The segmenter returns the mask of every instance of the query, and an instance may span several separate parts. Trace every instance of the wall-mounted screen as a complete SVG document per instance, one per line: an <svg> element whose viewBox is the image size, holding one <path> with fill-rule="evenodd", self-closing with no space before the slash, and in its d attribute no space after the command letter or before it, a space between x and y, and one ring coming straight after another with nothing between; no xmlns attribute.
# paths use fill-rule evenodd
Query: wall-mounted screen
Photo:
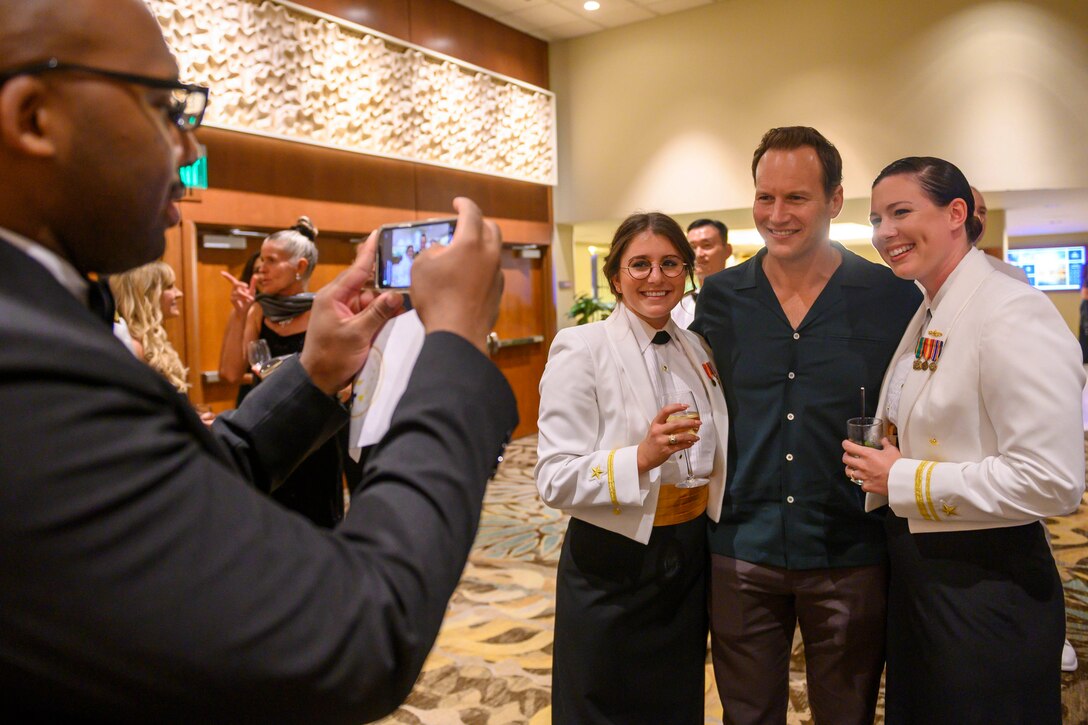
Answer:
<svg viewBox="0 0 1088 725"><path fill-rule="evenodd" d="M1008 249L1007 262L1021 268L1027 274L1029 282L1035 287L1043 291L1076 290L1080 289L1084 272L1085 256L1085 246Z"/></svg>

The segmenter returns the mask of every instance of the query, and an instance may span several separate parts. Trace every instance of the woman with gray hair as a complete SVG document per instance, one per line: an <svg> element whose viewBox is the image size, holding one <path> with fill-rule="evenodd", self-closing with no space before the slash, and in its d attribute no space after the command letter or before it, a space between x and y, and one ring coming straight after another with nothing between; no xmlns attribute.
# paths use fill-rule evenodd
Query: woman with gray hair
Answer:
<svg viewBox="0 0 1088 725"><path fill-rule="evenodd" d="M224 276L233 286L231 294L232 308L221 354L220 375L227 382L240 383L249 371L247 350L254 341L265 340L272 358L301 352L310 316L314 296L306 287L319 258L315 241L318 231L309 218L303 215L291 228L270 234L262 243L258 270L248 285L225 272ZM319 525L332 528L344 515L342 463L338 444L335 436L303 461L285 482L270 493L273 498ZM259 384L260 370L253 370L255 382Z"/></svg>

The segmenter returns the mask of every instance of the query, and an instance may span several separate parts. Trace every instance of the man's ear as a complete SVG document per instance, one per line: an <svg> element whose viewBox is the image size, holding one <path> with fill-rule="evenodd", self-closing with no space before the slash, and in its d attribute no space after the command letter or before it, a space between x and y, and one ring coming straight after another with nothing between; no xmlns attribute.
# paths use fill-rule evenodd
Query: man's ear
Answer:
<svg viewBox="0 0 1088 725"><path fill-rule="evenodd" d="M51 134L57 110L49 104L48 87L37 78L30 76L16 76L0 86L0 141L13 153L39 157L49 157L55 154L56 146Z"/></svg>

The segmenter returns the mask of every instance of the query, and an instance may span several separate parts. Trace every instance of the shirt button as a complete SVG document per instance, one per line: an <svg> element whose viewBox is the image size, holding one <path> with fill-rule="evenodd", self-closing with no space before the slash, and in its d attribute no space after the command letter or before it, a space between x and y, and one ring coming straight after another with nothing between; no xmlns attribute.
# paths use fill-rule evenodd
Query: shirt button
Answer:
<svg viewBox="0 0 1088 725"><path fill-rule="evenodd" d="M794 420L795 417L793 413L788 413L787 415L787 419L791 421Z"/></svg>
<svg viewBox="0 0 1088 725"><path fill-rule="evenodd" d="M788 496L786 500L787 500L788 503L794 503L794 497L792 496Z"/></svg>
<svg viewBox="0 0 1088 725"><path fill-rule="evenodd" d="M796 332L793 335L793 339L797 340L800 338L800 334Z"/></svg>
<svg viewBox="0 0 1088 725"><path fill-rule="evenodd" d="M787 461L792 461L794 457L793 457L792 453L787 453L785 457Z"/></svg>
<svg viewBox="0 0 1088 725"><path fill-rule="evenodd" d="M795 373L791 371L791 372L788 373L788 377L791 381L792 380L795 378Z"/></svg>

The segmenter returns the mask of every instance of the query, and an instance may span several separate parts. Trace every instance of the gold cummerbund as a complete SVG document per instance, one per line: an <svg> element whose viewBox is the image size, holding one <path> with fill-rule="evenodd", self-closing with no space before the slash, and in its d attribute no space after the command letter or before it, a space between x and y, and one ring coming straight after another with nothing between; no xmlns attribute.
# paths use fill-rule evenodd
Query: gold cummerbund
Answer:
<svg viewBox="0 0 1088 725"><path fill-rule="evenodd" d="M696 518L706 510L708 501L708 486L702 486L695 488L678 488L674 485L664 484L660 486L653 527L672 525L688 522Z"/></svg>

